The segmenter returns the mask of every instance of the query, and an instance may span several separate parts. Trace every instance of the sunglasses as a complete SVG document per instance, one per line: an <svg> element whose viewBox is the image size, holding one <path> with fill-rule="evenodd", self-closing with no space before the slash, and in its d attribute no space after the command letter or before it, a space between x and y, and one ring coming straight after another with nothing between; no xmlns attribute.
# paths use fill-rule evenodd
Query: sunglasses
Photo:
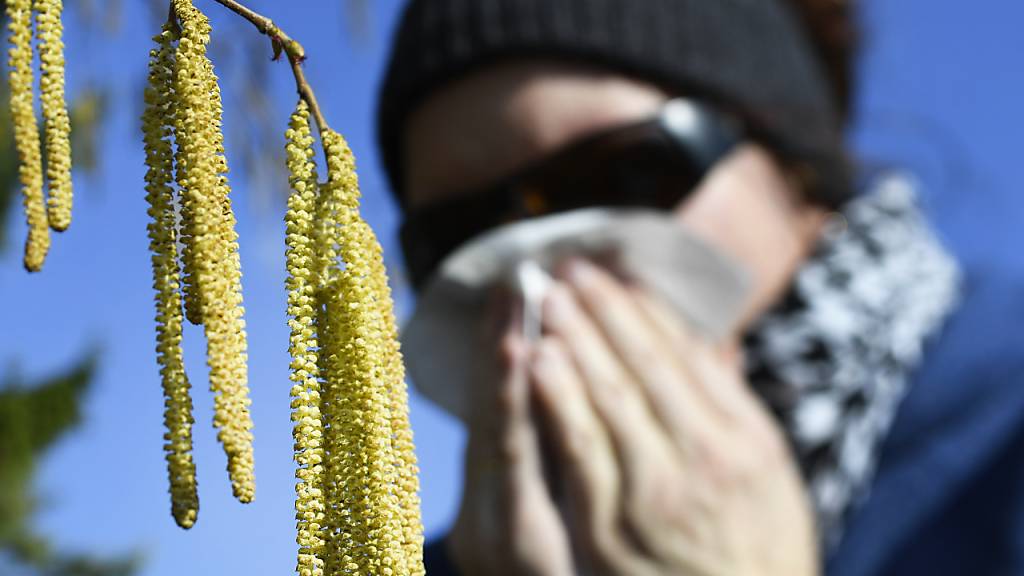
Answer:
<svg viewBox="0 0 1024 576"><path fill-rule="evenodd" d="M486 188L470 191L408 211L400 231L400 239L412 285L418 291L424 287L443 260L463 244L484 232L511 222L589 207L645 207L668 210L674 208L692 192L711 168L740 141L742 134L738 122L731 116L700 102L680 98L669 101L655 117L645 121L599 132L580 139L538 162Z"/></svg>

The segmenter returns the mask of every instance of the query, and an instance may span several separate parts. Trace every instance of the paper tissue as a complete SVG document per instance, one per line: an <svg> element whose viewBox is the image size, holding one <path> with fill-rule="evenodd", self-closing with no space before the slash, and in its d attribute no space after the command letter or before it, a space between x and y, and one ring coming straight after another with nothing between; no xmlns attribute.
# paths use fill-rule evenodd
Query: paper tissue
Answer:
<svg viewBox="0 0 1024 576"><path fill-rule="evenodd" d="M481 386L496 385L501 375L494 373L495 343L482 338L481 328L492 289L501 285L523 299L523 330L528 340L539 338L541 302L551 281L550 270L567 256L582 256L612 265L617 273L648 290L676 309L697 332L714 341L722 337L737 323L749 291L749 278L740 266L693 235L667 212L639 209L614 209L592 208L518 222L493 230L471 241L446 258L423 290L415 311L402 332L402 344L409 375L421 393L464 422L469 419L473 396Z"/></svg>

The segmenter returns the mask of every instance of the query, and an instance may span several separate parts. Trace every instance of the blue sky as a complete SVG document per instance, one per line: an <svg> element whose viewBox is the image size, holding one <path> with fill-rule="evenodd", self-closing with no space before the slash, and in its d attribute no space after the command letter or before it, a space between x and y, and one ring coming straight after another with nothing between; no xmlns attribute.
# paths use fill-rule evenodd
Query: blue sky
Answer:
<svg viewBox="0 0 1024 576"><path fill-rule="evenodd" d="M151 20L138 2L122 2L124 28L112 39L87 42L69 25L68 77L72 93L99 77L114 88L113 112L103 134L100 172L94 177L76 177L76 219L70 231L56 238L44 273L29 277L19 265L24 227L17 209L7 227L13 247L0 257L0 368L16 367L27 376L43 375L68 365L95 344L103 348L101 371L87 403L85 425L53 450L40 469L38 489L45 505L37 526L69 549L110 554L140 552L146 557L144 576L191 574L288 574L294 565L293 497L283 280L283 203L262 206L246 197L248 183L239 170L233 175L245 282L258 487L256 503L245 507L232 500L221 451L211 427L211 396L205 391L202 334L191 327L186 334L186 357L196 392L195 455L199 473L201 507L198 525L188 533L176 528L170 516L161 446L162 403L153 350L153 314L142 183L144 169L137 125L140 79L145 69ZM1024 39L1017 30L1024 19L1024 4L1010 0L980 0L971 4L949 0L873 0L865 3L866 42L859 119L850 136L855 148L874 163L910 166L922 176L926 206L942 236L967 265L982 268L1019 244L1020 209L1013 204L1022 150L1018 134L1024 133ZM381 236L392 265L400 262L394 240L396 214L385 191L372 136L374 98L389 35L401 4L398 0L373 0L371 41L355 47L344 36L338 0L309 0L287 3L253 0L251 6L266 13L305 45L310 58L306 68L332 126L346 134L360 161L367 216ZM424 515L429 535L447 526L457 503L462 436L454 423L414 395L412 411L422 469ZM283 128L293 103L289 72L283 64L273 70L268 88L275 101L271 120ZM233 17L209 0L196 0L213 18L216 31ZM988 218L987 232L979 237L970 222ZM284 191L285 181L259 184ZM238 97L226 89L225 108ZM227 147L231 161L232 132L229 124ZM408 309L408 295L400 294L402 309Z"/></svg>

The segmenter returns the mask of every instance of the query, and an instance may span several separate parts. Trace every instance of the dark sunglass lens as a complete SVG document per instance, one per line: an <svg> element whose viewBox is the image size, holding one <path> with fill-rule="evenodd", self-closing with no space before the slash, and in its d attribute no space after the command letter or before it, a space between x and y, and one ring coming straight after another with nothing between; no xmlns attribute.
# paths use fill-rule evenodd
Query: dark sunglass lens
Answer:
<svg viewBox="0 0 1024 576"><path fill-rule="evenodd" d="M574 145L496 186L410 213L402 230L402 242L414 286L421 289L443 259L465 242L486 231L516 220L589 207L603 206L672 209L692 193L710 166L733 146L739 136L730 118L716 116L710 109L700 107L690 111L700 116L699 130L684 129L677 123L665 123L662 118L598 134Z"/></svg>

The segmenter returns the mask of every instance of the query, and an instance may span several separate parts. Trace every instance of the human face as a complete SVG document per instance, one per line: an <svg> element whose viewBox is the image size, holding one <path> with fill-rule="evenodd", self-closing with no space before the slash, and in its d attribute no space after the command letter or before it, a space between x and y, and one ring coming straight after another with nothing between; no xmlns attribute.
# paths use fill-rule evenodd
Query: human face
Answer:
<svg viewBox="0 0 1024 576"><path fill-rule="evenodd" d="M671 96L653 85L603 71L576 65L524 60L496 66L454 83L438 92L412 115L404 144L407 203L412 207L423 206L466 190L480 189L546 157L577 140L599 131L639 122L654 116ZM778 297L811 247L825 215L823 211L802 201L796 185L765 150L754 144L743 144L715 166L690 197L675 208L674 215L693 232L747 267L754 281L754 292L744 311L744 322L736 327L736 335Z"/></svg>

